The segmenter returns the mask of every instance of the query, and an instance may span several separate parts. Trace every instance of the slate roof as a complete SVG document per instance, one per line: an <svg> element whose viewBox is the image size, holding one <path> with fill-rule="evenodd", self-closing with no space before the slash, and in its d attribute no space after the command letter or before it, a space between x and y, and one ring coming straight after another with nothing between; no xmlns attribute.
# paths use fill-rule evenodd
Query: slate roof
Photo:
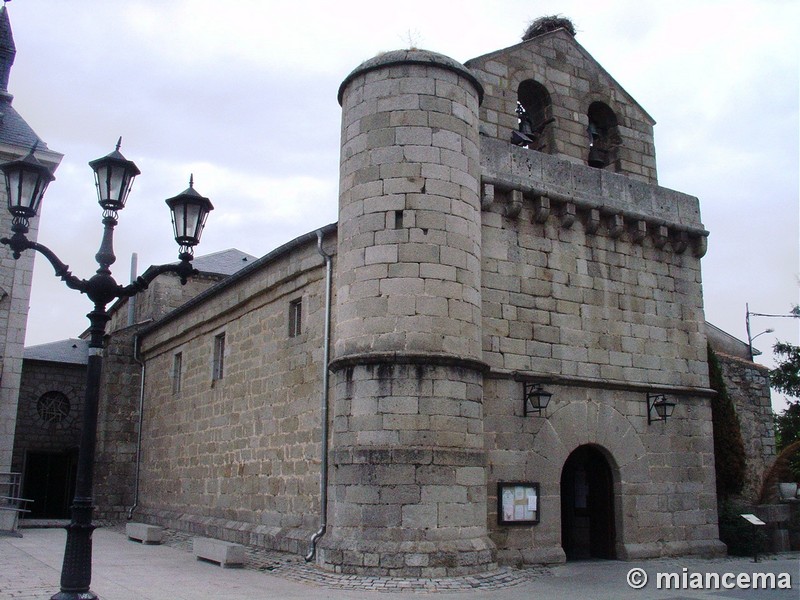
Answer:
<svg viewBox="0 0 800 600"><path fill-rule="evenodd" d="M38 150L44 150L48 149L46 144L32 129L10 104L10 101L4 102L0 99L0 143L24 147L29 150L38 140Z"/></svg>
<svg viewBox="0 0 800 600"><path fill-rule="evenodd" d="M202 273L207 273L225 275L231 275L258 259L257 258L240 250L232 248L202 256L195 257L192 262L193 266Z"/></svg>
<svg viewBox="0 0 800 600"><path fill-rule="evenodd" d="M32 360L73 364L80 365L85 365L88 361L88 341L79 339L72 338L28 347L24 349L23 360Z"/></svg>
<svg viewBox="0 0 800 600"><path fill-rule="evenodd" d="M721 352L725 354L749 360L751 355L749 353L750 349L748 343L737 338L725 331L706 321L706 332L709 343L716 352ZM762 354L762 352L753 347L753 355L757 356Z"/></svg>
<svg viewBox="0 0 800 600"><path fill-rule="evenodd" d="M32 129L11 105L13 97L7 90L7 86L10 73L14 60L16 50L7 9L5 5L0 8L0 143L21 147L29 150L37 141L39 150L47 150L47 145Z"/></svg>

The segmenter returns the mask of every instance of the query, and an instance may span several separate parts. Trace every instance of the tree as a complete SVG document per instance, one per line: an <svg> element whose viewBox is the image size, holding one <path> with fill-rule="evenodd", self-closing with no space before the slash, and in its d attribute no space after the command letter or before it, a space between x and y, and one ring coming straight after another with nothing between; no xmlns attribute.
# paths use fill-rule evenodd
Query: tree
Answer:
<svg viewBox="0 0 800 600"><path fill-rule="evenodd" d="M785 342L777 342L773 347L774 352L780 361L776 368L770 371L770 385L775 389L787 395L795 397L800 397L800 346L796 346Z"/></svg>
<svg viewBox="0 0 800 600"><path fill-rule="evenodd" d="M800 397L800 347L784 342L777 342L773 348L775 354L782 358L777 367L770 372L771 387L783 393L795 397ZM800 442L800 401L790 400L785 410L781 413L775 415L775 427L776 449L779 453L795 443ZM796 480L800 480L800 454L796 453L792 456L787 458L785 462Z"/></svg>
<svg viewBox="0 0 800 600"><path fill-rule="evenodd" d="M776 447L779 452L787 446L796 441L800 441L800 402L794 401L790 401L788 406L781 414L775 415L775 427Z"/></svg>

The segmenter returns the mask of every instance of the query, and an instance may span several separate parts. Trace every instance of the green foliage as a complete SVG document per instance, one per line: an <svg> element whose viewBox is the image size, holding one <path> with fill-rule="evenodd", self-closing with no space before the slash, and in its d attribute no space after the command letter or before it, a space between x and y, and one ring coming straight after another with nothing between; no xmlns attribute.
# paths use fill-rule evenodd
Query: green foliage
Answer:
<svg viewBox="0 0 800 600"><path fill-rule="evenodd" d="M709 375L711 388L718 392L712 400L712 414L717 494L721 501L740 492L743 488L746 466L746 456L738 418L732 401L729 396L722 374L721 366L717 357L709 345L708 352Z"/></svg>
<svg viewBox="0 0 800 600"><path fill-rule="evenodd" d="M800 442L800 402L796 401L790 401L787 407L781 414L775 415L775 427L776 449L779 453L795 442ZM788 466L791 473L791 479L800 483L800 453L797 453L788 459Z"/></svg>
<svg viewBox="0 0 800 600"><path fill-rule="evenodd" d="M770 372L770 383L773 388L789 396L800 397L800 346L796 346L785 342L777 342L773 347L774 352L781 360L776 368Z"/></svg>
<svg viewBox="0 0 800 600"><path fill-rule="evenodd" d="M800 401L790 401L786 409L781 413L775 416L775 425L776 447L778 453L791 443L796 441L800 441Z"/></svg>
<svg viewBox="0 0 800 600"><path fill-rule="evenodd" d="M766 533L755 527L742 518L740 514L751 512L748 508L727 500L720 503L718 516L720 540L728 546L728 555L741 556L753 556L756 550L763 552L766 540Z"/></svg>

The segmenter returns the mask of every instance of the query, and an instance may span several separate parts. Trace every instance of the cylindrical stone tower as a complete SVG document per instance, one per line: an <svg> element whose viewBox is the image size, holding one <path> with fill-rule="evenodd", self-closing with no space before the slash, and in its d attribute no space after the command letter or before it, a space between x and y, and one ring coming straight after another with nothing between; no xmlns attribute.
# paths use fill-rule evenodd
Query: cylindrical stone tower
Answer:
<svg viewBox="0 0 800 600"><path fill-rule="evenodd" d="M344 572L379 575L438 576L482 572L494 566L494 546L487 536L486 463L483 435L481 337L481 286L478 109L483 89L466 67L443 55L417 50L388 52L362 64L345 79L338 94L343 110L337 269L337 295L333 369L335 373L328 532L320 545L319 564Z"/></svg>

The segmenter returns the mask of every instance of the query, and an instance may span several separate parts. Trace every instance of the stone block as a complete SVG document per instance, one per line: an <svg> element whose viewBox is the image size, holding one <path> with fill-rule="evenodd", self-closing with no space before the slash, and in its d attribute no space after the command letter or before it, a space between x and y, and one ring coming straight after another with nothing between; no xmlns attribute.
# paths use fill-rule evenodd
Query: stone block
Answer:
<svg viewBox="0 0 800 600"><path fill-rule="evenodd" d="M147 545L156 545L161 544L163 537L163 527L141 523L126 523L126 536L131 540L139 541Z"/></svg>
<svg viewBox="0 0 800 600"><path fill-rule="evenodd" d="M205 560L218 563L221 567L243 566L245 561L245 549L243 545L210 538L195 537L193 540L193 553L198 560Z"/></svg>

